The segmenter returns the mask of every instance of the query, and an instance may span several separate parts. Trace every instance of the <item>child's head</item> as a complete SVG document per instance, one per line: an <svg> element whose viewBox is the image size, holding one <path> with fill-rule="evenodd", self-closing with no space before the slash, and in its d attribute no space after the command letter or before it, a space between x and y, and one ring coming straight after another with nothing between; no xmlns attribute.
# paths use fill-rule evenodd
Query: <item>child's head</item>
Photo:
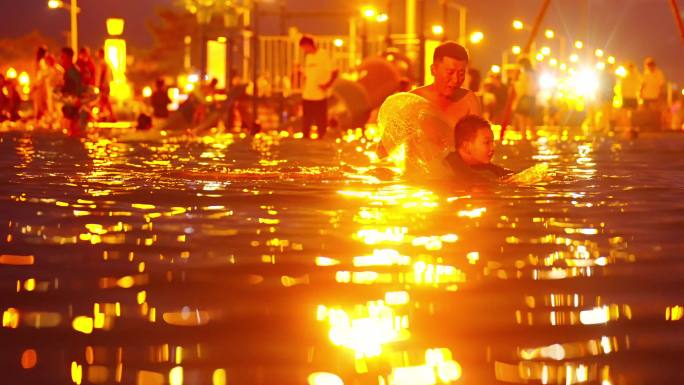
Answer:
<svg viewBox="0 0 684 385"><path fill-rule="evenodd" d="M472 166L490 163L494 153L494 144L493 135L490 122L480 116L474 115L467 115L458 122L454 129L454 139L456 151L467 164Z"/></svg>

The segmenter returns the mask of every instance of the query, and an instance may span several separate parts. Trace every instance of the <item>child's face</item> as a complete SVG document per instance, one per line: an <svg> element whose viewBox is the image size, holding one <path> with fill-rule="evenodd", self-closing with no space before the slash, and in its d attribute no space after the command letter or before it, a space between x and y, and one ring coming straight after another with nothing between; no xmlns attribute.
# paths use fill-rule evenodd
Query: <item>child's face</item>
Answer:
<svg viewBox="0 0 684 385"><path fill-rule="evenodd" d="M494 154L494 142L493 133L491 129L487 127L483 127L478 130L474 139L474 140L465 143L465 149L468 153L471 160L476 164L489 164Z"/></svg>

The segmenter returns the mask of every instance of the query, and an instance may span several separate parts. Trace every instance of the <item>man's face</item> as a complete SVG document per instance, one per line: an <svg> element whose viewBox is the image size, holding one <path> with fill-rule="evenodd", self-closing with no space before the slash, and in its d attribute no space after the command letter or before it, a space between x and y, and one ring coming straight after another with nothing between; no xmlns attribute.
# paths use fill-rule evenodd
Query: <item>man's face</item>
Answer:
<svg viewBox="0 0 684 385"><path fill-rule="evenodd" d="M492 129L486 127L478 129L474 140L464 143L465 149L474 165L481 164L489 164L494 154L494 141Z"/></svg>
<svg viewBox="0 0 684 385"><path fill-rule="evenodd" d="M431 69L432 74L435 78L435 84L439 94L446 97L451 97L463 84L465 79L468 62L448 57L444 57L439 61L432 64Z"/></svg>

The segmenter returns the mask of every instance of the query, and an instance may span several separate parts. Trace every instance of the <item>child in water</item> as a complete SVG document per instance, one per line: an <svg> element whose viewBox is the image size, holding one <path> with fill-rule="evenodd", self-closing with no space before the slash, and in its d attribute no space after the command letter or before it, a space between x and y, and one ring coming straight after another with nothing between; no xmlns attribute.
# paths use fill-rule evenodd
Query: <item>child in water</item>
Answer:
<svg viewBox="0 0 684 385"><path fill-rule="evenodd" d="M490 122L478 115L467 115L455 125L454 132L455 151L450 153L446 156L445 161L454 174L456 182L470 185L487 184L500 181L513 174L511 170L492 164L491 160L494 154L494 137Z"/></svg>

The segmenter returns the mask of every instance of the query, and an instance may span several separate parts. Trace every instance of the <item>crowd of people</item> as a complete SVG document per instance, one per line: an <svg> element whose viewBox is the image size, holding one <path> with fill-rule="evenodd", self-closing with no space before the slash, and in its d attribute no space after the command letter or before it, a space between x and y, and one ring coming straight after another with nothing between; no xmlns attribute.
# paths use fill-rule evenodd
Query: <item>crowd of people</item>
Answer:
<svg viewBox="0 0 684 385"><path fill-rule="evenodd" d="M111 68L106 61L103 48L98 50L95 59L91 55L90 50L86 47L81 48L77 54L69 47L62 48L58 54L58 58L44 46L39 46L36 51L32 81L29 96L32 103L32 117L37 125L44 127L56 126L66 128L70 135L78 135L82 128L83 114L88 114L89 120L92 109L98 111L98 120L114 121L116 120L109 95L112 76ZM22 100L16 79L0 78L0 84L2 88L0 95L0 119L16 121L21 118L19 113ZM87 109L81 107L88 105Z"/></svg>
<svg viewBox="0 0 684 385"><path fill-rule="evenodd" d="M568 124L568 111L572 109L565 98L540 93L540 71L535 69L531 60L523 57L514 66L482 76L462 58L468 52L462 47L462 52L456 58L446 57L444 65L433 68L437 88L427 86L416 88L413 92L429 100L436 100L435 93L453 91L452 99L466 98L469 114L480 115L505 129L509 126L522 132L540 125ZM70 134L77 135L82 131L83 119L97 119L101 121L116 121L110 97L112 71L105 59L104 49L98 49L94 57L85 46L76 53L66 46L59 53L59 61L45 46L36 49L35 66L30 94L36 124L43 126L60 126L68 129ZM624 72L615 77L613 70L600 71L600 86L593 98L584 100L586 113L584 122L596 126L623 126L628 127L649 125L681 127L681 100L676 96L672 105L666 103L666 78L652 58L647 58L641 73L632 62L624 65ZM328 52L320 48L312 36L303 35L298 43L304 59L292 82L301 85L301 104L297 110L287 112L301 116L301 132L305 138L320 138L325 136L330 123L328 100L338 75ZM199 125L218 105L212 97L218 93L216 79L198 82L181 108L190 125ZM18 120L22 100L16 79L6 79L0 75L0 120ZM165 79L156 80L154 91L148 99L150 122L139 126L151 127L168 118L170 100ZM232 100L230 109L220 120L228 126L238 125L252 132L255 119L248 97L237 97ZM452 76L456 72L464 72L464 83L455 90L453 83L439 78ZM259 78L258 88L260 97L271 93L270 86L263 74ZM228 81L231 89L241 84L242 78L232 71ZM455 124L457 119L449 117L450 123Z"/></svg>
<svg viewBox="0 0 684 385"><path fill-rule="evenodd" d="M611 70L595 71L598 75L596 79L588 79L596 82L597 89L590 95L581 95L582 117L584 123L602 129L621 127L629 129L644 127L681 129L682 122L681 111L681 97L675 93L671 104L667 103L666 79L661 69L657 67L653 58L646 57L642 73L634 63L627 63L617 74ZM578 100L571 97L559 97L552 92L541 93L542 74L534 69L530 60L522 57L516 65L507 70L507 82L502 81L502 75L500 71L488 73L482 87L468 86L479 95L483 110L483 115L495 123L504 127L510 124L519 131L528 130L540 125L578 124L583 122L574 121L570 123L569 113L577 106Z"/></svg>

